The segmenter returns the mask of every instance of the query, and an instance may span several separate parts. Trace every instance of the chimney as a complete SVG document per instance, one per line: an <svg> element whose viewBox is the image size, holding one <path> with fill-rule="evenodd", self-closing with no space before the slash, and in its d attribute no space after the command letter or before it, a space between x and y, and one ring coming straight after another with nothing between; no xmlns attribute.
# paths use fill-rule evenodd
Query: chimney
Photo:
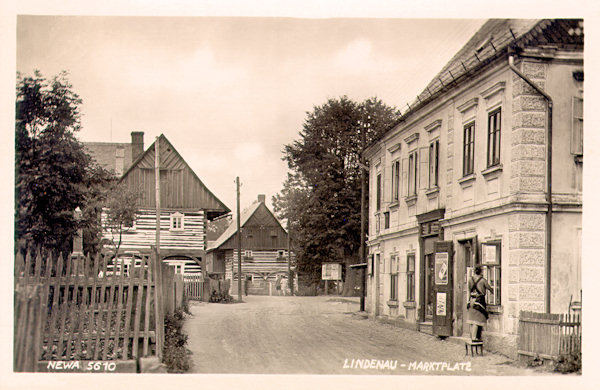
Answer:
<svg viewBox="0 0 600 390"><path fill-rule="evenodd" d="M258 197L258 202L261 203L265 203L266 197L264 194L259 194Z"/></svg>
<svg viewBox="0 0 600 390"><path fill-rule="evenodd" d="M134 161L143 153L144 149L144 144L143 140L144 132L140 131L135 131L131 132L131 138L132 158L132 162Z"/></svg>

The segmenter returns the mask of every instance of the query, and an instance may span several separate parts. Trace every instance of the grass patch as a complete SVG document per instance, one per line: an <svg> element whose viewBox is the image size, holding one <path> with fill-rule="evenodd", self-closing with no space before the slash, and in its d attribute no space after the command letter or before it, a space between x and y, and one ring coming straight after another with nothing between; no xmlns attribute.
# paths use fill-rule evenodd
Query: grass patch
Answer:
<svg viewBox="0 0 600 390"><path fill-rule="evenodd" d="M191 352L186 348L188 336L181 331L185 320L185 315L183 309L179 308L171 315L167 315L165 319L165 344L163 350L163 362L166 366L169 373L186 373L191 367L191 360L190 358Z"/></svg>

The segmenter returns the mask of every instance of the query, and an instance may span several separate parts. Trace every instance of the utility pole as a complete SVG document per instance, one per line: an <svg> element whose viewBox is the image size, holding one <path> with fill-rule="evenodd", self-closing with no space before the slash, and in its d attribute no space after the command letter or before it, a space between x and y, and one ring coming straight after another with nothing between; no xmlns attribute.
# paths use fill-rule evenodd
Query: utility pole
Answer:
<svg viewBox="0 0 600 390"><path fill-rule="evenodd" d="M290 287L290 293L293 297L294 293L294 284L293 275L291 269L291 246L290 225L289 217L288 215L287 224L287 240L288 262L288 279L289 283L288 284Z"/></svg>
<svg viewBox="0 0 600 390"><path fill-rule="evenodd" d="M240 219L240 192L239 175L236 179L237 204L237 245L238 267L238 301L242 302L242 273L241 250L241 242ZM233 280L233 273L232 278Z"/></svg>
<svg viewBox="0 0 600 390"><path fill-rule="evenodd" d="M365 243L367 214L366 195L367 194L366 175L364 149L366 145L366 132L370 123L363 124L361 131L361 153L360 157L361 167L361 219L360 242L360 248L359 252L360 258L359 263L363 263L366 262L366 248ZM366 283L366 276L367 268L363 268L361 280L362 284L360 302L360 311L365 311ZM369 115L368 119L370 119Z"/></svg>
<svg viewBox="0 0 600 390"><path fill-rule="evenodd" d="M157 253L160 256L160 215L161 211L160 196L160 166L159 143L159 137L156 137L155 146L155 179L156 217L156 225L155 242ZM160 265L160 258L158 258L159 263Z"/></svg>

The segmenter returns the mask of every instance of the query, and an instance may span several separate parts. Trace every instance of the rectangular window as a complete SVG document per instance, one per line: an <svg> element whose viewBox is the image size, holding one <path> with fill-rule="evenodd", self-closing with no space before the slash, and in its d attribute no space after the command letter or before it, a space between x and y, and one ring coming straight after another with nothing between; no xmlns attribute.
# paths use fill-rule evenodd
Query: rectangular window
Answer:
<svg viewBox="0 0 600 390"><path fill-rule="evenodd" d="M431 142L429 148L429 188L433 188L439 186L439 140L434 140L436 141Z"/></svg>
<svg viewBox="0 0 600 390"><path fill-rule="evenodd" d="M173 231L183 231L184 229L184 215L181 213L177 212L170 215L170 230Z"/></svg>
<svg viewBox="0 0 600 390"><path fill-rule="evenodd" d="M463 151L463 177L473 173L474 169L474 140L475 122L472 122L464 126Z"/></svg>
<svg viewBox="0 0 600 390"><path fill-rule="evenodd" d="M407 296L406 300L409 302L415 302L415 254L407 254L407 269L406 273L407 277Z"/></svg>
<svg viewBox="0 0 600 390"><path fill-rule="evenodd" d="M385 229L389 229L390 225L390 214L389 212L385 212L384 215L384 227Z"/></svg>
<svg viewBox="0 0 600 390"><path fill-rule="evenodd" d="M379 211L380 211L381 207L381 174L379 174L377 175L376 184L376 210Z"/></svg>
<svg viewBox="0 0 600 390"><path fill-rule="evenodd" d="M400 162L401 161L397 160L392 163L392 201L398 201L399 197L399 193L400 173Z"/></svg>
<svg viewBox="0 0 600 390"><path fill-rule="evenodd" d="M488 281L493 290L492 292L488 291L487 290L486 301L488 305L501 305L501 243L484 243L482 246L482 255L483 275Z"/></svg>
<svg viewBox="0 0 600 390"><path fill-rule="evenodd" d="M571 142L571 153L579 156L583 155L583 98L577 97L573 97L572 102L572 119Z"/></svg>
<svg viewBox="0 0 600 390"><path fill-rule="evenodd" d="M418 160L418 154L416 150L409 154L409 158L408 167L409 168L408 175L408 196L416 195L417 188Z"/></svg>
<svg viewBox="0 0 600 390"><path fill-rule="evenodd" d="M488 114L488 139L487 162L488 167L494 166L500 164L500 149L501 127L501 107L495 110Z"/></svg>
<svg viewBox="0 0 600 390"><path fill-rule="evenodd" d="M396 255L392 255L390 261L390 301L398 301L398 258Z"/></svg>

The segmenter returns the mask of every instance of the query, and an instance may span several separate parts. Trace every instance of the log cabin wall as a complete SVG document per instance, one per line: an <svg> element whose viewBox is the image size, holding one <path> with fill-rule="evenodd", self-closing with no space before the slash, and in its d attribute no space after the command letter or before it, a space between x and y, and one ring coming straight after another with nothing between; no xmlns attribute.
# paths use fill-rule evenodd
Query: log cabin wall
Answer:
<svg viewBox="0 0 600 390"><path fill-rule="evenodd" d="M199 255L201 251L205 251L205 214L202 210L193 212L189 211L183 212L184 218L184 227L182 231L174 231L170 229L171 215L175 212L166 210L161 212L160 228L161 230L161 250L174 250L181 251L181 254L188 254ZM136 214L136 219L133 227L125 230L122 237L121 252L130 251L136 251L145 252L150 250L150 246L155 244L156 218L156 210L140 209ZM103 237L118 243L118 232L114 233L104 228ZM106 216L104 212L102 216L104 220ZM103 226L107 226L106 225L103 219Z"/></svg>

